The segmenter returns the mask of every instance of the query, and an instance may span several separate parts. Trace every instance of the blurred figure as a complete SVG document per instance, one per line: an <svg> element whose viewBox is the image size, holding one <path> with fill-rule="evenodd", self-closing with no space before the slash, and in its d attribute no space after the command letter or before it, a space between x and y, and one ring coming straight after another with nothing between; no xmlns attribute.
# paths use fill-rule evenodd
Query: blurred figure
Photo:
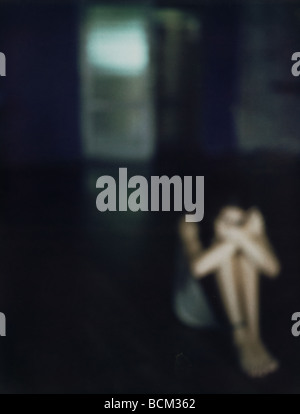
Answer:
<svg viewBox="0 0 300 414"><path fill-rule="evenodd" d="M204 249L200 239L197 225L193 223L186 223L182 218L179 224L179 233L192 275L196 279L200 279L213 272L216 274L217 283L226 313L232 327L233 341L237 349L240 366L247 375L254 377L262 377L276 370L279 366L278 362L268 351L261 340L259 325L259 273L263 273L269 277L273 278L277 276L280 270L280 265L271 247L266 234L264 221L262 215L258 209L254 208L247 210L234 206L225 206L218 214L214 222L214 240L209 248ZM207 303L200 286L195 284L195 291L184 297L192 305L195 318L195 311L203 309L204 315L198 314L198 326L205 323L210 324L210 313L207 309ZM184 307L183 302L179 308L177 298L177 306L176 313L190 325L189 320L186 316L188 312L186 307L184 315ZM196 295L202 303L198 303L196 309L193 305L196 301Z"/></svg>

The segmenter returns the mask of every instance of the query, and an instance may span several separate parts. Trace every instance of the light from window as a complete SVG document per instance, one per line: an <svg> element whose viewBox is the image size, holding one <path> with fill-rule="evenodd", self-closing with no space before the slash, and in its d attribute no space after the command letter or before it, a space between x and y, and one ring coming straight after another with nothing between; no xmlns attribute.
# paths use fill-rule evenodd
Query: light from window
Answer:
<svg viewBox="0 0 300 414"><path fill-rule="evenodd" d="M94 26L88 35L87 44L87 48L88 58L91 64L95 66L104 73L108 73L112 75L129 76L138 76L145 70L148 64L149 55L148 44L145 28L141 21L135 20L115 23L113 24L102 24L98 26Z"/></svg>

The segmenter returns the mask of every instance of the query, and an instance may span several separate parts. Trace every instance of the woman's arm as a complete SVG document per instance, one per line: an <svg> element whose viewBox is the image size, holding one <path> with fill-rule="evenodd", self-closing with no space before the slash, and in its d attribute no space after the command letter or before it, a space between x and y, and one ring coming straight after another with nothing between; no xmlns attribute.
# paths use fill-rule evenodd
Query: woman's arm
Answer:
<svg viewBox="0 0 300 414"><path fill-rule="evenodd" d="M280 269L280 264L274 253L269 241L266 235L263 235L254 239L250 238L247 233L241 231L237 241L238 245L244 253L258 268L260 270L268 276L273 278L279 275Z"/></svg>
<svg viewBox="0 0 300 414"><path fill-rule="evenodd" d="M189 261L190 262L200 255L203 249L203 247L199 236L198 227L196 223L190 222L192 223L186 222L185 223L185 219L186 218L182 217L179 222L178 230L179 234L183 247L185 253Z"/></svg>
<svg viewBox="0 0 300 414"><path fill-rule="evenodd" d="M224 218L224 213L220 215L216 221L216 232L222 240L228 240L235 244L240 251L247 256L258 269L270 277L276 277L280 271L280 265L274 253L266 234L264 219L260 211L254 207L249 210L246 214L246 222L242 225L231 225Z"/></svg>
<svg viewBox="0 0 300 414"><path fill-rule="evenodd" d="M194 259L191 265L191 269L193 274L195 278L200 278L204 277L209 274L216 271L228 257L233 255L237 250L236 246L232 243L228 241L223 241L214 243L211 247L204 251L202 251L201 255Z"/></svg>
<svg viewBox="0 0 300 414"><path fill-rule="evenodd" d="M206 250L203 247L199 235L196 223L187 223L181 218L179 225L179 234L183 245L184 251L188 259L190 270L195 278L201 278L216 270L221 264L224 259L230 255L234 254L237 249L233 243L229 241L223 241L214 243L211 247Z"/></svg>

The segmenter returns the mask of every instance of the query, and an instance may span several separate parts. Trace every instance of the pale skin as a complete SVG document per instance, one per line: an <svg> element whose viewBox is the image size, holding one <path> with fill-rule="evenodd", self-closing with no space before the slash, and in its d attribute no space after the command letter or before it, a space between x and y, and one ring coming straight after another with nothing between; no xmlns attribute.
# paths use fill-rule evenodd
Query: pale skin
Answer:
<svg viewBox="0 0 300 414"><path fill-rule="evenodd" d="M272 249L267 237L263 217L259 210L255 208L246 211L238 207L228 206L221 210L214 223L215 239L211 246L204 250L199 235L197 223L186 223L183 218L179 224L179 232L192 274L196 278L200 279L211 273L215 273L222 301L233 330L233 340L238 351L238 355L241 367L246 374L253 377L261 377L275 371L279 366L278 362L267 350L261 341L259 326L259 277L261 273L271 278L275 278L280 273L280 265Z"/></svg>

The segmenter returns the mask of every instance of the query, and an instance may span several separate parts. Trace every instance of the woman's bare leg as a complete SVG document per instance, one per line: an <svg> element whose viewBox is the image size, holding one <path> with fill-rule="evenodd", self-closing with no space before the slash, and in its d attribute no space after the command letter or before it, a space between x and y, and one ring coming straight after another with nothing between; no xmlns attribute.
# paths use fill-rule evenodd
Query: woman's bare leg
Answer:
<svg viewBox="0 0 300 414"><path fill-rule="evenodd" d="M240 330L245 327L245 315L243 314L242 307L238 291L238 287L236 275L236 260L233 255L224 259L221 265L216 273L216 278L222 301L227 315L230 322L234 329Z"/></svg>
<svg viewBox="0 0 300 414"><path fill-rule="evenodd" d="M243 312L245 316L246 329L239 329L234 331L234 340L239 352L240 363L245 372L254 377L262 377L276 370L279 366L278 362L267 350L262 342L260 335L259 322L259 276L256 268L247 257L241 255L237 258L239 269L238 280L240 300L243 305Z"/></svg>
<svg viewBox="0 0 300 414"><path fill-rule="evenodd" d="M274 371L278 368L278 363L269 353L264 346L261 340L259 330L259 278L256 268L242 255L236 255L224 261L217 273L217 281L219 288L222 301L227 315L232 326L234 343L238 350L238 354L241 367L247 375L254 377L259 377L264 376Z"/></svg>

